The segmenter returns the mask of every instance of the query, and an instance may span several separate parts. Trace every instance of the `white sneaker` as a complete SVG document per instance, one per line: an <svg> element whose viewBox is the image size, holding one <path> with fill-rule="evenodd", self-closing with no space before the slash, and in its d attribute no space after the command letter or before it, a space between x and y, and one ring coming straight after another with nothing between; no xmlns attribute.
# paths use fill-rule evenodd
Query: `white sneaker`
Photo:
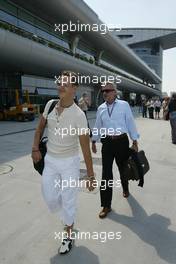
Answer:
<svg viewBox="0 0 176 264"><path fill-rule="evenodd" d="M60 254L64 254L68 253L71 249L73 245L73 240L71 240L71 239L67 237L68 238L64 238L63 240L60 248L59 251Z"/></svg>

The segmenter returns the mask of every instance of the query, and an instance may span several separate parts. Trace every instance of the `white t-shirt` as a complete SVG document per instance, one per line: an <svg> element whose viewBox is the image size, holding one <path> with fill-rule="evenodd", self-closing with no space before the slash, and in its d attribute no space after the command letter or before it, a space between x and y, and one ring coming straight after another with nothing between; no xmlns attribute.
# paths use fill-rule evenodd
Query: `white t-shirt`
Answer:
<svg viewBox="0 0 176 264"><path fill-rule="evenodd" d="M157 99L154 103L154 107L161 107L161 102L158 100Z"/></svg>
<svg viewBox="0 0 176 264"><path fill-rule="evenodd" d="M49 109L51 105L54 100L50 100L46 105L43 113L43 117L47 120L47 134L48 138L47 147L47 153L52 156L60 158L70 157L73 156L78 155L79 151L79 135L83 135L88 133L87 121L84 112L74 103L69 107L64 109L64 111L58 116L56 107L48 114Z"/></svg>

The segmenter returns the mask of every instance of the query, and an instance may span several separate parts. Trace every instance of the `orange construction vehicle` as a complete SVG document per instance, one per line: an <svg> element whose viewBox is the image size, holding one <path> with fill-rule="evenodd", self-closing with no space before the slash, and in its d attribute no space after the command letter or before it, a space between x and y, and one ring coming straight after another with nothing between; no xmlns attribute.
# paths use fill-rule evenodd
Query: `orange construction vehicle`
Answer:
<svg viewBox="0 0 176 264"><path fill-rule="evenodd" d="M0 110L0 120L7 120L26 121L33 121L35 118L35 112L34 107L30 102L29 95L27 89L25 92L25 102L22 104L20 104L19 99L19 92L16 88L15 93L15 105L7 108L7 107Z"/></svg>

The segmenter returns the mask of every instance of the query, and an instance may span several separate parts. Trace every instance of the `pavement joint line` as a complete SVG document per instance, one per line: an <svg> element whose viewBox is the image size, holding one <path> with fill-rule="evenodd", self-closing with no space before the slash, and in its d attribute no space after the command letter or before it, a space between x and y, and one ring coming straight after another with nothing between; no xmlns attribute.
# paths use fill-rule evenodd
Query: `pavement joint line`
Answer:
<svg viewBox="0 0 176 264"><path fill-rule="evenodd" d="M36 129L37 128L32 128L30 129L23 130L12 132L6 133L4 134L0 134L0 136L4 136L18 134L19 133L28 132Z"/></svg>

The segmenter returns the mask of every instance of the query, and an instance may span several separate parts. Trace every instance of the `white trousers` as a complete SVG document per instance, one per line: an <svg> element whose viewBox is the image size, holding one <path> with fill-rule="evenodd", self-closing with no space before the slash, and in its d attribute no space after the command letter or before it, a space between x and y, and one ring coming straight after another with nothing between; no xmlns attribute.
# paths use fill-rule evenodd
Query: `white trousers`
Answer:
<svg viewBox="0 0 176 264"><path fill-rule="evenodd" d="M75 222L75 218L77 205L78 187L75 187L69 184L71 180L77 182L78 182L79 178L80 170L80 160L79 156L75 156L67 158L56 158L46 154L45 157L45 164L42 176L42 193L45 201L49 208L51 212L58 212L62 221L65 225L71 225Z"/></svg>

